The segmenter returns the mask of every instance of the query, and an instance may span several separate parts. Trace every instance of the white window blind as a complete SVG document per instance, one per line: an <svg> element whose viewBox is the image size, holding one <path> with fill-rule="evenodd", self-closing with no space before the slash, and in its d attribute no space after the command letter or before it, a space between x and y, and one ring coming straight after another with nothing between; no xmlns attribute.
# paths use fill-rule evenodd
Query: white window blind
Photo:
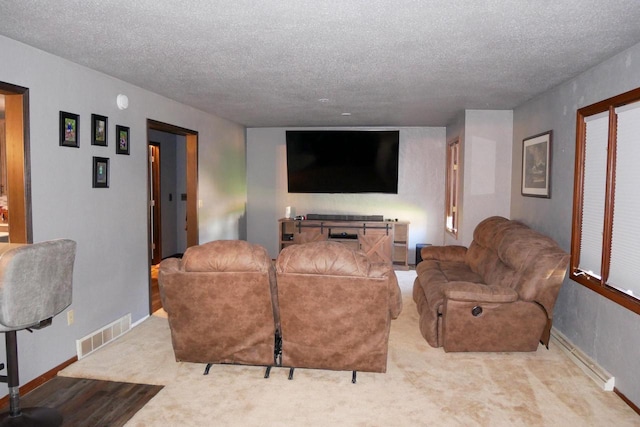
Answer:
<svg viewBox="0 0 640 427"><path fill-rule="evenodd" d="M586 122L583 197L579 269L588 272L597 277L601 277L601 264L603 240L605 193L606 189L607 148L608 142L608 124L609 120L608 111L584 118Z"/></svg>
<svg viewBox="0 0 640 427"><path fill-rule="evenodd" d="M640 101L616 109L617 119L616 175L615 184L615 197L612 234L609 285L640 299L640 296L640 230Z"/></svg>

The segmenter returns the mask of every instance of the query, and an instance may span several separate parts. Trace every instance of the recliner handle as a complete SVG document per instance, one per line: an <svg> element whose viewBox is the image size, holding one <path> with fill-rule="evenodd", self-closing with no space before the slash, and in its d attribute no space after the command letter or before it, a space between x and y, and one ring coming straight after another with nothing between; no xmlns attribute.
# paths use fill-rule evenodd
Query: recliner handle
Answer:
<svg viewBox="0 0 640 427"><path fill-rule="evenodd" d="M483 310L481 306L474 306L471 311L471 314L475 317L476 317L480 316L483 312Z"/></svg>
<svg viewBox="0 0 640 427"><path fill-rule="evenodd" d="M31 333L33 332L32 329L41 329L43 328L51 325L53 317L50 317L41 321L36 325L30 327L25 329Z"/></svg>

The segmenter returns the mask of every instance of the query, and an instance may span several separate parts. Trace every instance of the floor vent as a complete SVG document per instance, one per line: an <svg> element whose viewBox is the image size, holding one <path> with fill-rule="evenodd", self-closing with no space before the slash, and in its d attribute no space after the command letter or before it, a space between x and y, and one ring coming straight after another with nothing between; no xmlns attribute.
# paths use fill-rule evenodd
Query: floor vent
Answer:
<svg viewBox="0 0 640 427"><path fill-rule="evenodd" d="M615 383L615 378L609 373L601 367L588 356L578 348L573 345L564 335L554 328L552 328L551 335L559 346L568 356L579 367L605 391L613 391Z"/></svg>
<svg viewBox="0 0 640 427"><path fill-rule="evenodd" d="M76 341L77 353L78 359L82 359L93 352L131 329L131 314L127 314L121 318L86 336Z"/></svg>

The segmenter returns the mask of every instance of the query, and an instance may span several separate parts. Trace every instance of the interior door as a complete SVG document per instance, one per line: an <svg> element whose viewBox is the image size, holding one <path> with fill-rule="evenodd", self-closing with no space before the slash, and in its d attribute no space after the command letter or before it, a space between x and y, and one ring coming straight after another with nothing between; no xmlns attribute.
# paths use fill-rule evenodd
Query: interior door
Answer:
<svg viewBox="0 0 640 427"><path fill-rule="evenodd" d="M2 233L8 233L8 237L4 236L10 243L32 243L31 192L29 146L29 89L0 81L0 94L4 95L5 130L4 153L7 160L5 193L7 198L8 211L7 206L3 207L4 222L2 224Z"/></svg>
<svg viewBox="0 0 640 427"><path fill-rule="evenodd" d="M160 204L161 200L160 194L160 145L153 143L149 143L148 147L149 165L149 211L150 222L151 258L151 265L158 264L162 258L161 230L162 228Z"/></svg>

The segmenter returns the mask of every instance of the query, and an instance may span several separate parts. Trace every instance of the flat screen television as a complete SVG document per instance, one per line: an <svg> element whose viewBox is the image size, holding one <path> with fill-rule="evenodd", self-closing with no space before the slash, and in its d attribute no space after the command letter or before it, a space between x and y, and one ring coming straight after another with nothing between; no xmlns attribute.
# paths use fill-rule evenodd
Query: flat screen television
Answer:
<svg viewBox="0 0 640 427"><path fill-rule="evenodd" d="M289 193L385 193L398 194L399 131L349 131L345 130L299 131L286 131L287 168L288 188Z"/></svg>

